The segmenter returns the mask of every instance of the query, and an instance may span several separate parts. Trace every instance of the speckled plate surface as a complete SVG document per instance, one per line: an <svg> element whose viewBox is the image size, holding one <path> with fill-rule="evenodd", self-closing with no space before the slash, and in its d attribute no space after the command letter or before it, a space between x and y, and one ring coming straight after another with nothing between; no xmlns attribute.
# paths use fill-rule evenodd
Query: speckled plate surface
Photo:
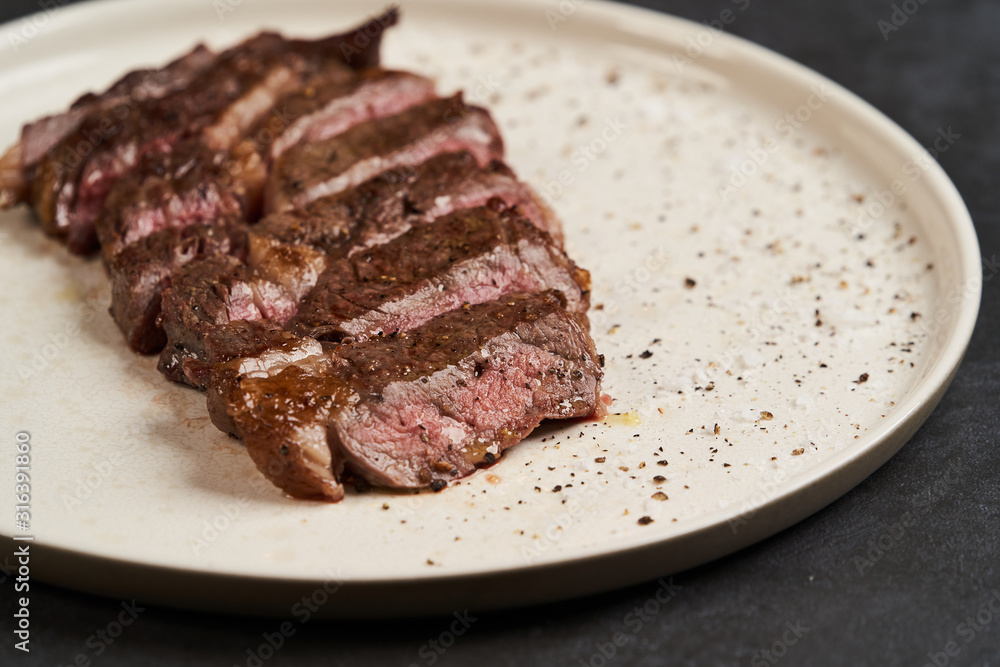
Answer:
<svg viewBox="0 0 1000 667"><path fill-rule="evenodd" d="M24 208L0 215L0 281L2 454L13 467L15 432L31 433L33 577L98 593L222 611L302 616L304 595L312 616L381 616L509 606L584 594L663 576L737 550L812 514L861 481L903 445L937 403L962 357L977 315L980 291L979 252L971 221L958 194L932 157L903 131L847 91L786 59L711 28L613 4L422 0L403 4L404 20L385 41L385 63L438 77L441 92L463 88L470 100L490 107L505 133L510 164L545 195L564 220L570 254L593 273L594 336L607 361L606 390L615 400L605 422L548 423L491 467L437 494L351 493L338 505L286 500L258 474L240 446L210 426L201 395L165 382L152 360L131 354L107 314L108 284L99 263L78 260L41 234ZM97 2L47 15L24 41L0 43L0 143L12 142L23 122L63 107L81 92L104 85L128 68L163 62L201 40L223 46L264 27L313 36L349 27L371 11L370 3L305 0L277 3L155 0L141 3ZM15 529L12 510L0 512L5 553ZM0 495L14 505L12 474L0 475ZM934 151L950 148L943 130ZM722 21L739 21L737 6Z"/></svg>

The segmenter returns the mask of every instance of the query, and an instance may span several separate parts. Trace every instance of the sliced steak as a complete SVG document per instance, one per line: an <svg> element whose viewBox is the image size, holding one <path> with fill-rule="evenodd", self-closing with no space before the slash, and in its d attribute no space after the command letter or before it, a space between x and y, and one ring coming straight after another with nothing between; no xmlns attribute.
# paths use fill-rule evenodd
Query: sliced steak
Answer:
<svg viewBox="0 0 1000 667"><path fill-rule="evenodd" d="M88 93L76 100L67 111L42 118L23 127L19 146L19 165L23 174L30 174L45 154L62 140L77 130L87 116L97 114L120 114L130 105L160 98L187 87L191 81L214 63L217 56L201 44L191 51L160 69L147 69L131 71L101 94ZM0 186L0 201L4 195Z"/></svg>
<svg viewBox="0 0 1000 667"><path fill-rule="evenodd" d="M141 166L117 182L96 225L104 259L108 265L125 247L161 230L211 222L221 218L245 218L259 206L260 191L265 178L265 168L256 152L231 155L225 152L211 151L198 141L192 140L183 143L170 152L147 157Z"/></svg>
<svg viewBox="0 0 1000 667"><path fill-rule="evenodd" d="M397 114L435 98L434 82L429 79L407 72L373 69L368 70L338 86L330 85L323 86L310 82L301 90L282 101L282 119L287 124L270 144L268 152L270 161L275 159L296 144L305 141L311 142L331 138L360 123Z"/></svg>
<svg viewBox="0 0 1000 667"><path fill-rule="evenodd" d="M323 353L323 344L313 339L296 336L275 323L267 320L253 321L239 320L216 328L205 335L206 357L204 361L191 359L183 361L184 372L190 384L204 390L213 389L207 393L209 414L213 422L220 430L236 437L236 427L228 413L224 397L229 396L238 388L243 376L249 373L261 376L275 373L291 364ZM239 363L225 363L237 359Z"/></svg>
<svg viewBox="0 0 1000 667"><path fill-rule="evenodd" d="M300 88L310 73L327 66L361 67L376 63L381 29L374 38L366 36L362 27L348 33L313 42L286 39L274 33L263 33L223 53L188 82L184 89L157 98L133 101L115 116L102 109L87 114L76 127L41 158L31 183L31 201L47 232L66 237L71 250L85 255L98 247L93 225L116 181L138 164L147 155L171 151L178 141L197 135L210 150L230 151L243 136L267 117L280 99ZM385 26L396 22L394 10L381 17ZM361 50L353 44L365 44Z"/></svg>
<svg viewBox="0 0 1000 667"><path fill-rule="evenodd" d="M161 311L160 301L163 290L169 286L173 273L190 262L209 256L228 254L246 258L246 225L236 221L222 221L215 224L198 225L184 228L165 228L127 247L113 258L108 267L112 285L112 299L110 312L133 350L146 354L159 351L166 342L166 335L158 322Z"/></svg>
<svg viewBox="0 0 1000 667"><path fill-rule="evenodd" d="M436 156L418 165L401 167L385 172L354 188L311 202L302 208L266 216L255 227L255 232L288 243L312 245L332 256L347 256L390 241L415 226L431 222L456 210L485 205L491 198L499 198L509 206L517 206L524 215L561 244L562 232L558 218L543 204L539 204L531 188L519 182L507 166L497 160L481 168L470 153L463 151Z"/></svg>
<svg viewBox="0 0 1000 667"><path fill-rule="evenodd" d="M506 209L500 200L493 199L488 207L459 210L429 225L418 226L389 242L330 264L289 323L290 329L303 335L336 342L347 339L360 340L412 330L444 312L502 298L506 294L554 289L563 292L569 311L583 318L589 305L589 273L577 267L550 238L514 209Z"/></svg>
<svg viewBox="0 0 1000 667"><path fill-rule="evenodd" d="M313 288L328 264L326 254L310 246L281 243L272 239L251 233L248 264L252 271L258 306L265 317L285 325L297 312L300 302Z"/></svg>
<svg viewBox="0 0 1000 667"><path fill-rule="evenodd" d="M326 263L326 257L313 247L281 244L250 232L248 236L246 262L234 256L207 257L186 264L174 273L171 285L162 294L162 312L157 323L164 331L166 343L160 358L159 370L171 380L198 387L184 371L184 360L206 361L205 337L217 328L239 320L268 320L283 326L297 311L299 301L315 284Z"/></svg>
<svg viewBox="0 0 1000 667"><path fill-rule="evenodd" d="M72 251L85 253L93 251L98 246L93 224L115 182L138 165L146 156L169 152L184 138L198 135L247 106L247 98L275 98L297 83L294 72L300 68L300 59L282 52L283 39L274 33L263 33L220 55L214 65L192 81L185 89L158 99L128 104L114 115L99 112L87 116L76 130L47 153L39 163L32 185L32 202L43 225L50 233L66 237Z"/></svg>
<svg viewBox="0 0 1000 667"><path fill-rule="evenodd" d="M463 150L470 151L482 167L502 157L503 145L497 128L486 110L465 105L460 94L451 98L435 100L409 109L399 114L357 125L330 139L297 145L283 153L275 162L269 178L266 205L268 211L285 211L360 184L383 172L397 167L417 165L436 155Z"/></svg>
<svg viewBox="0 0 1000 667"><path fill-rule="evenodd" d="M261 320L263 316L257 303L250 270L237 258L225 254L189 263L173 274L171 286L163 291L160 320L167 342L160 357L158 369L174 382L188 383L181 364L187 359L205 359L204 335L210 331L233 320Z"/></svg>
<svg viewBox="0 0 1000 667"><path fill-rule="evenodd" d="M477 465L494 462L504 450L526 437L543 419L581 417L598 413L601 372L592 340L579 320L564 309L561 299L550 293L517 295L444 314L408 334L341 346L332 351L319 349L315 341L291 342L278 363L261 362L258 358L238 359L218 366L212 377L210 400L217 425L234 428L260 471L286 493L295 497L337 501L344 495L339 480L346 468L376 485L400 488L442 487L449 481L472 472Z"/></svg>

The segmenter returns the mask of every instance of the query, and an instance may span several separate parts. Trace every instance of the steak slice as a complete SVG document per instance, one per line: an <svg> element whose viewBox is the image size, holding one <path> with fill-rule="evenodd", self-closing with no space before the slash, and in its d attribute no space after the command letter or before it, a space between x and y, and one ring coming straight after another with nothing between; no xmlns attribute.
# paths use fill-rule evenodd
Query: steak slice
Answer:
<svg viewBox="0 0 1000 667"><path fill-rule="evenodd" d="M237 319L267 319L301 334L332 342L407 331L448 310L496 299L507 293L555 289L562 292L570 310L585 321L589 298L589 274L575 265L546 233L495 197L487 207L457 211L430 224L418 226L388 242L359 253L347 250L356 246L331 244L333 253L317 243L316 235L309 235L313 244L303 243L302 233L292 238L269 235L266 222L249 229L246 262L207 258L186 265L163 297L165 303L156 324L164 328L160 370L171 380L201 387L203 382L184 372L184 360L206 361L205 335ZM232 285L238 285L237 294L248 294L252 307L231 307ZM188 304L197 304L196 316Z"/></svg>
<svg viewBox="0 0 1000 667"><path fill-rule="evenodd" d="M514 209L507 209L499 199L493 199L490 206L456 211L431 224L414 228L389 242L330 264L289 323L289 328L299 334L336 342L348 339L360 340L412 330L444 312L502 298L506 294L554 289L563 293L569 311L583 318L589 305L589 273L577 267L550 238Z"/></svg>
<svg viewBox="0 0 1000 667"><path fill-rule="evenodd" d="M195 260L208 256L224 254L246 257L246 227L241 221L223 221L213 224L198 225L184 228L165 228L127 247L113 258L108 267L112 285L112 298L110 312L133 350L145 354L159 351L166 343L166 335L157 321L161 312L161 293L170 284L173 273L181 267Z"/></svg>
<svg viewBox="0 0 1000 667"><path fill-rule="evenodd" d="M434 82L424 77L406 72L376 69L369 69L337 86L322 86L310 81L303 89L282 100L282 127L274 136L266 152L270 162L296 144L305 141L313 142L333 137L360 123L397 114L435 98Z"/></svg>
<svg viewBox="0 0 1000 667"><path fill-rule="evenodd" d="M233 320L261 320L263 316L257 304L250 269L234 256L220 255L187 264L174 273L171 286L163 291L161 303L162 312L159 319L168 343L160 356L158 370L174 382L187 383L181 364L187 359L205 359L204 337L206 333Z"/></svg>
<svg viewBox="0 0 1000 667"><path fill-rule="evenodd" d="M462 151L435 156L417 166L404 166L385 172L358 186L337 194L315 200L302 208L266 216L255 227L255 232L288 243L312 245L332 256L346 256L390 241L415 226L431 222L456 210L485 205L491 198L499 198L509 206L517 206L522 213L561 244L562 232L558 219L535 195L529 187L519 182L509 168L498 160L480 168L471 153Z"/></svg>
<svg viewBox="0 0 1000 667"><path fill-rule="evenodd" d="M473 472L477 465L494 462L504 450L527 436L543 419L583 417L598 413L601 372L592 340L579 320L566 311L560 298L552 293L521 294L447 313L404 335L360 342L325 351L307 339L287 342L282 358L274 363L262 362L259 355L218 365L212 377L209 399L217 425L234 428L260 471L289 496L335 501L343 498L342 475L347 469L375 485L399 488L442 488L447 482Z"/></svg>
<svg viewBox="0 0 1000 667"><path fill-rule="evenodd" d="M239 320L216 328L206 334L204 340L206 353L205 360L188 359L183 362L184 372L190 383L204 390L213 389L207 392L208 410L213 423L222 431L236 437L237 427L227 412L227 407L223 398L238 389L243 376L248 373L264 376L275 373L293 363L322 354L324 350L323 344L313 339L300 337L286 330L276 323L266 320L251 321ZM226 363L236 359L239 363Z"/></svg>
<svg viewBox="0 0 1000 667"><path fill-rule="evenodd" d="M183 371L185 360L203 361L207 359L205 337L219 327L241 320L269 320L281 326L296 313L299 301L312 287L325 266L326 258L321 252L308 246L287 245L249 233L246 263L233 256L206 257L182 266L175 272L170 287L164 290L162 297L162 313L157 322L163 329L166 342L159 361L159 370L171 380L197 387L202 386Z"/></svg>
<svg viewBox="0 0 1000 667"><path fill-rule="evenodd" d="M222 151L211 151L199 141L190 139L169 152L148 157L141 166L117 182L97 223L97 233L106 265L110 266L114 257L128 246L156 232L169 228L178 229L223 218L245 219L259 204L260 191L265 178L265 167L255 151L232 155Z"/></svg>
<svg viewBox="0 0 1000 667"><path fill-rule="evenodd" d="M91 113L41 159L31 184L31 201L47 232L66 237L71 250L84 255L97 249L94 222L115 182L147 155L170 151L181 139L197 136L212 150L230 150L251 129L268 116L280 98L300 88L308 74L322 68L339 67L344 70L376 64L381 29L374 38L366 36L362 28L315 42L288 40L274 33L263 33L221 54L211 66L192 79L182 91L127 105L121 115L111 116L106 112ZM397 18L394 10L383 16L385 25L391 25ZM361 51L353 43L366 44Z"/></svg>
<svg viewBox="0 0 1000 667"><path fill-rule="evenodd" d="M125 174L133 171L144 157L171 151L182 139L210 131L214 122L234 126L240 113L249 113L250 100L266 103L297 84L295 71L302 67L300 59L282 51L285 40L273 33L263 33L220 55L212 67L190 82L185 89L155 100L127 105L120 114L95 113L87 116L78 128L42 158L32 183L32 203L47 232L66 237L71 250L85 255L98 247L93 225L116 181ZM212 147L210 133L206 145Z"/></svg>
<svg viewBox="0 0 1000 667"><path fill-rule="evenodd" d="M137 104L150 102L187 87L194 78L201 74L216 61L217 56L203 45L198 45L191 51L160 69L145 69L129 72L102 94L87 93L74 102L67 111L45 117L24 125L19 142L13 145L0 160L0 209L8 208L25 200L36 167L46 154L68 137L76 132L88 117L99 116L107 120L105 127L111 127L112 119L128 115L129 109ZM95 137L93 131L87 136Z"/></svg>
<svg viewBox="0 0 1000 667"><path fill-rule="evenodd" d="M26 171L32 169L50 149L77 129L85 118L96 113L108 113L137 103L158 99L187 87L191 81L203 73L216 62L217 56L203 45L199 44L186 54L159 69L143 69L129 72L101 94L87 93L74 102L68 111L42 118L23 127L20 141L23 150L22 165Z"/></svg>
<svg viewBox="0 0 1000 667"><path fill-rule="evenodd" d="M316 199L338 193L360 184L385 171L402 166L414 166L443 153L468 150L482 167L502 157L503 145L499 132L489 115L484 109L465 105L460 94L450 98L435 100L409 109L399 114L357 125L330 139L297 145L286 151L274 162L267 189L266 210L279 212L303 206Z"/></svg>

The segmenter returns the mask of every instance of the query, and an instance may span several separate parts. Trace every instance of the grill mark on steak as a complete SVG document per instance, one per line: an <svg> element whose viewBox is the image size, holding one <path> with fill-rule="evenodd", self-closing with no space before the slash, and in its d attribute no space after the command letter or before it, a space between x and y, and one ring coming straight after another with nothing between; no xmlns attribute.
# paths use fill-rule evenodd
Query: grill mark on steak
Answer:
<svg viewBox="0 0 1000 667"><path fill-rule="evenodd" d="M303 206L316 199L341 192L395 167L417 165L436 155L463 150L470 151L482 167L502 157L503 144L497 129L486 110L465 105L460 94L449 98L435 100L409 109L400 114L360 124L330 139L298 145L288 150L275 161L270 175L265 210L279 212Z"/></svg>
<svg viewBox="0 0 1000 667"><path fill-rule="evenodd" d="M578 268L550 238L514 209L506 209L500 200L493 199L490 206L457 211L431 224L416 227L389 242L331 264L298 309L298 313L288 325L292 331L324 340L339 341L347 337L357 340L408 331L447 311L501 298L504 294L554 289L563 292L569 311L582 316L589 306L589 273Z"/></svg>
<svg viewBox="0 0 1000 667"><path fill-rule="evenodd" d="M346 467L372 484L404 488L436 487L500 456L503 451L528 435L543 419L587 416L600 409L599 388L601 373L592 342L583 325L563 308L561 299L551 293L520 294L444 314L404 336L373 339L321 352L296 348L298 360L269 366L258 362L256 369L247 372L247 358L218 365L212 376L209 398L216 424L234 428L260 471L286 493L295 497L338 501L344 493L339 481Z"/></svg>

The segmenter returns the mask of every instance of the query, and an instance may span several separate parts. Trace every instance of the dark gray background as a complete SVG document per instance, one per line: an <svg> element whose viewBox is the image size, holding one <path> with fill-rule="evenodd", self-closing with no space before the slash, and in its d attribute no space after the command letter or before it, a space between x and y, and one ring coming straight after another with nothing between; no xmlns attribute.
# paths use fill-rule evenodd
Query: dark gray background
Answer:
<svg viewBox="0 0 1000 667"><path fill-rule="evenodd" d="M960 652L947 665L1000 665L1000 614L978 630L961 623L978 612L1000 586L1000 452L997 447L1000 424L1000 326L1000 278L986 281L981 315L966 360L939 408L901 452L859 487L820 513L767 541L735 555L674 577L683 590L635 633L625 617L657 591L654 582L590 598L503 613L479 614L471 629L435 663L441 665L581 665L619 630L628 638L608 665L772 665L759 651L781 641L790 621L808 629L777 663L793 665L923 665L954 640ZM939 128L952 127L962 138L939 158L971 208L986 261L1000 254L998 207L1000 76L1000 4L992 0L931 0L921 6L902 28L885 41L876 23L894 12L890 0L752 0L729 30L790 57L841 83L886 113L924 145L932 142ZM275 631L278 620L222 617L150 607L93 665L246 665L247 649L261 644L261 633ZM266 665L428 665L420 647L449 627L447 618L401 622L329 623L313 621L302 627ZM9 582L2 586L0 652L2 664L61 665L71 663L90 635L116 617L119 602L32 583L31 608L34 631L30 658L13 650L9 629L13 592ZM708 21L745 0L639 0L639 4L699 21ZM869 541L889 542L890 525L921 506L928 509L861 575L854 560L870 553ZM1 0L0 21L39 10L34 0ZM937 493L931 488L954 463L964 467L958 482Z"/></svg>

